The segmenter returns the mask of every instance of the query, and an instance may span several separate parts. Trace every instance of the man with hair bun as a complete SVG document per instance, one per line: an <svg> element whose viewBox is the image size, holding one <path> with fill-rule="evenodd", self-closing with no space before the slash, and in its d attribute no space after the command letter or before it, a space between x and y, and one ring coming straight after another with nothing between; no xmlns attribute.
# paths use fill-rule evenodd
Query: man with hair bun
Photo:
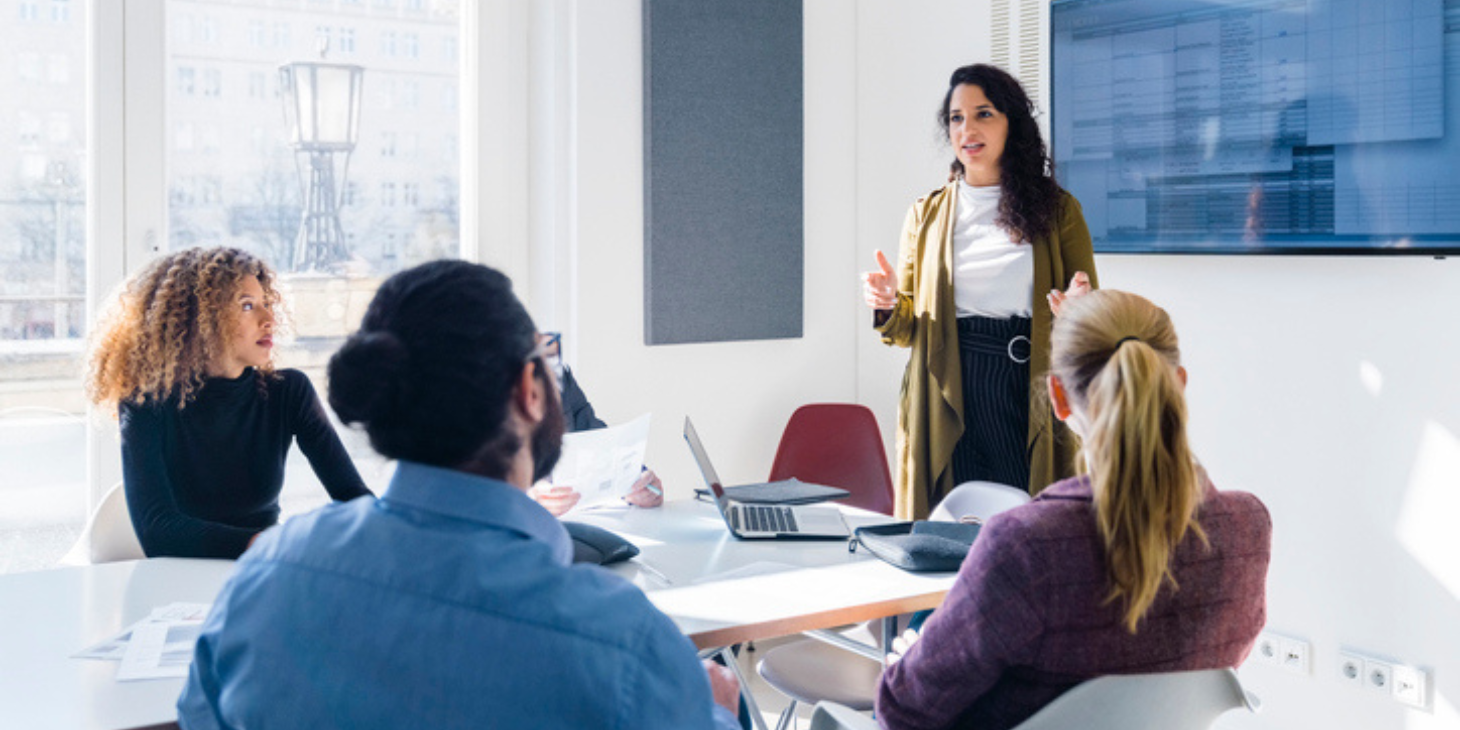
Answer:
<svg viewBox="0 0 1460 730"><path fill-rule="evenodd" d="M729 669L698 662L692 644L636 587L595 566L571 565L571 543L562 525L524 492L558 460L564 426L561 406L536 338L536 329L505 276L482 265L440 260L399 273L381 285L360 326L329 363L329 402L344 423L363 427L376 451L400 463L381 499L329 506L261 534L219 595L198 639L189 678L178 704L181 727L516 728L734 728L739 687Z"/></svg>

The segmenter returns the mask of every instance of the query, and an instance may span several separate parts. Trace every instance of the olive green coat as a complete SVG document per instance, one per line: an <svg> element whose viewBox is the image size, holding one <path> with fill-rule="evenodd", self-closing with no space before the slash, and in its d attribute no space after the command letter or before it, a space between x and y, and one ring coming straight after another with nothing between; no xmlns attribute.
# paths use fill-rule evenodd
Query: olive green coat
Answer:
<svg viewBox="0 0 1460 730"><path fill-rule="evenodd" d="M964 404L954 296L952 235L957 190L954 182L914 202L904 223L897 266L899 273L898 302L885 321L875 327L886 344L912 348L900 395L897 448L896 516L903 519L926 518L934 505L953 488L952 455L963 430ZM1065 192L1056 226L1047 238L1034 242L1029 421L1030 493L1037 493L1053 482L1073 474L1073 460L1079 444L1075 436L1051 414L1043 379L1048 370L1052 315L1045 296L1053 289L1066 290L1075 272L1086 271L1093 288L1097 283L1091 239L1077 199Z"/></svg>

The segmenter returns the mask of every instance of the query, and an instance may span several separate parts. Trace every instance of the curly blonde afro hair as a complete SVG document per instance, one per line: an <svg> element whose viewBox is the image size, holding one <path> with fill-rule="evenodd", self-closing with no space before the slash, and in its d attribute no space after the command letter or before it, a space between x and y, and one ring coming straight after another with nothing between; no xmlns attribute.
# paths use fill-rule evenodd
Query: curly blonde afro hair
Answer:
<svg viewBox="0 0 1460 730"><path fill-rule="evenodd" d="M271 307L280 302L273 271L260 259L236 248L194 248L173 253L155 260L126 284L93 329L87 384L88 396L98 405L113 405L123 402L142 404L177 396L179 409L186 406L203 384L210 364L224 356L238 322L234 302L243 279L256 276ZM259 372L262 378L272 374L272 365Z"/></svg>

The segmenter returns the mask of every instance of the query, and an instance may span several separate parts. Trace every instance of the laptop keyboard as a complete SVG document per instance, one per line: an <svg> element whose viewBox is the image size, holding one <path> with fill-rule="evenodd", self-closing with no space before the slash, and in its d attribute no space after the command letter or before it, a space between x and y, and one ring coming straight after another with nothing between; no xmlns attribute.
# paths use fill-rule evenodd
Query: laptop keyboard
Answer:
<svg viewBox="0 0 1460 730"><path fill-rule="evenodd" d="M798 528L794 518L794 513L791 507L776 505L742 504L740 508L746 527L746 531L751 532L791 533L798 532Z"/></svg>

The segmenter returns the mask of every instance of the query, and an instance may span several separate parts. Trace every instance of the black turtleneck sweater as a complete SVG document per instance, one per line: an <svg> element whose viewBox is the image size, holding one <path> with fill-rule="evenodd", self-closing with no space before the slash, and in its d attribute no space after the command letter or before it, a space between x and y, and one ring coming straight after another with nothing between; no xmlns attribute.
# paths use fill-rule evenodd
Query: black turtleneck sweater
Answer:
<svg viewBox="0 0 1460 730"><path fill-rule="evenodd" d="M142 406L123 403L119 410L125 491L131 518L144 551L149 556L236 558L243 553L253 536L277 522L286 456L294 439L333 499L343 501L370 494L330 423L308 378L297 370L280 370L260 388L258 375L250 367L238 379L210 378L186 407L179 410L176 397Z"/></svg>

